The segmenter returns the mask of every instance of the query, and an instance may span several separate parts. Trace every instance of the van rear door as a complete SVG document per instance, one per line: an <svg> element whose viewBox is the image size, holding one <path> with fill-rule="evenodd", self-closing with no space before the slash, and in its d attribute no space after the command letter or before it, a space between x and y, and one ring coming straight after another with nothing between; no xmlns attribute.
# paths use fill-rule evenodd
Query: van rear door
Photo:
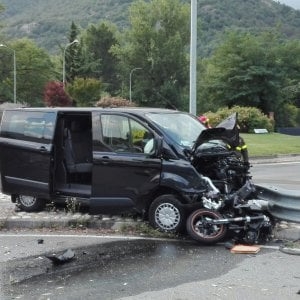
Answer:
<svg viewBox="0 0 300 300"><path fill-rule="evenodd" d="M14 194L31 195L48 198L50 193L52 165L54 163L53 159L53 143L54 129L56 117L56 112L50 111L43 111L22 109L5 111L2 118L0 136L0 167L2 188L2 192L9 194Z"/></svg>

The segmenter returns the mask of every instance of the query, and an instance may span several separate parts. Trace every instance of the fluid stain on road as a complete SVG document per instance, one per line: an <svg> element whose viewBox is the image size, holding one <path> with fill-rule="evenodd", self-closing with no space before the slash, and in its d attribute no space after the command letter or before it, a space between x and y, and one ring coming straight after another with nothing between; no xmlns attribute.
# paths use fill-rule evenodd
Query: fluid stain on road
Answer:
<svg viewBox="0 0 300 300"><path fill-rule="evenodd" d="M75 249L76 259L71 263L56 267L51 272L14 285L6 286L2 294L3 299L40 299L115 299L121 297L136 295L143 292L170 288L185 283L217 277L229 271L246 257L242 255L233 255L221 245L205 246L189 241L176 242L172 241L141 240L111 243L108 251L99 250L97 245L84 249Z"/></svg>

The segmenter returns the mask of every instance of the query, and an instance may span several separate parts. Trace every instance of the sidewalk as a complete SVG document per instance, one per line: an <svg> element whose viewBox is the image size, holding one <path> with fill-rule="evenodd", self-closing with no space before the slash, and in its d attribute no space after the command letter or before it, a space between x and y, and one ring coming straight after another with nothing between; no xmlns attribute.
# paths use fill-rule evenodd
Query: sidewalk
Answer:
<svg viewBox="0 0 300 300"><path fill-rule="evenodd" d="M44 228L55 229L90 229L107 230L113 232L119 232L124 226L134 226L137 224L142 222L142 220L134 220L130 218L123 218L119 216L99 215L89 215L88 213L74 212L76 213L68 212L64 208L58 209L52 209L34 213L29 213L22 211L15 210L15 204L10 202L10 197L0 193L0 230L7 229L5 230L20 229L40 229Z"/></svg>

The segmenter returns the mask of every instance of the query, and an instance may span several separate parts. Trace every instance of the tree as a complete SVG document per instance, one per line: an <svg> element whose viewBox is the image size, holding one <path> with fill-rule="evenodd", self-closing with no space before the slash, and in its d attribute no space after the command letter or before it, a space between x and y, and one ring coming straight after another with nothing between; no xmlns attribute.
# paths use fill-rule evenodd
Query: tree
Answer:
<svg viewBox="0 0 300 300"><path fill-rule="evenodd" d="M276 109L281 100L280 95L284 75L281 69L277 54L279 43L278 37L272 33L266 33L256 36L249 33L232 32L228 32L224 42L205 63L205 70L201 77L201 93L199 98L210 102L215 108L226 105L230 107L234 105L249 106L253 106L259 108L266 114Z"/></svg>
<svg viewBox="0 0 300 300"><path fill-rule="evenodd" d="M155 0L148 2L140 0L132 4L130 8L130 18L131 28L127 31L123 33L120 46L113 47L113 51L121 61L120 68L124 81L128 87L130 71L136 68L141 68L140 72L135 72L132 81L132 93L134 97L141 105L152 106L173 107L182 108L183 104L182 100L183 92L188 80L188 70L187 47L189 43L189 6L185 4L181 4L180 0Z"/></svg>
<svg viewBox="0 0 300 300"><path fill-rule="evenodd" d="M48 54L43 50L35 45L31 40L25 39L21 39L7 44L10 48L14 50L16 55L16 86L17 102L26 103L31 106L39 106L43 104L43 92L45 84L56 76L53 65ZM14 98L11 95L13 91L13 78L12 73L13 69L12 58L12 53L10 53L1 49L0 53L1 59L0 71L1 93L0 97L6 100Z"/></svg>
<svg viewBox="0 0 300 300"><path fill-rule="evenodd" d="M79 75L79 71L81 62L80 54L81 56L80 47L77 43L70 45L70 43L73 43L77 38L79 34L79 30L75 23L73 22L72 22L70 30L69 39L69 46L64 46L63 53L65 61L65 70L66 82L67 82L71 83L75 78L75 77Z"/></svg>
<svg viewBox="0 0 300 300"><path fill-rule="evenodd" d="M94 106L94 105L100 98L103 86L101 82L101 81L98 80L93 78L81 78L77 77L73 82L73 83L67 86L67 90L68 92L72 97L75 101L77 106L86 107L90 106Z"/></svg>
<svg viewBox="0 0 300 300"><path fill-rule="evenodd" d="M118 44L116 36L116 27L108 22L102 22L97 25L90 25L82 35L82 43L83 47L82 52L83 57L81 70L83 71L79 77L88 77L100 80L105 86L107 91L111 94L116 94L120 86L119 81L117 78L117 67L118 61L116 56L111 51L111 47Z"/></svg>
<svg viewBox="0 0 300 300"><path fill-rule="evenodd" d="M0 62L1 60L0 69L0 100L3 101L9 101L7 100L13 101L13 87L14 83L13 74L14 70L13 65L13 52L5 47L1 47L0 50ZM8 47L12 49L9 45Z"/></svg>
<svg viewBox="0 0 300 300"><path fill-rule="evenodd" d="M64 90L64 87L62 82L56 81L51 81L46 84L44 92L44 101L46 106L51 107L63 107L72 106L72 100Z"/></svg>

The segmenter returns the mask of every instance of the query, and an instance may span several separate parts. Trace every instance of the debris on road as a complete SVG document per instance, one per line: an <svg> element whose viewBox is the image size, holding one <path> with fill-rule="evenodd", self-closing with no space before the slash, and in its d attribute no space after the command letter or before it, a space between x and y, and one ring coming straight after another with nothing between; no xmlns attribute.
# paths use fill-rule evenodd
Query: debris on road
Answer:
<svg viewBox="0 0 300 300"><path fill-rule="evenodd" d="M54 254L50 255L46 255L46 257L52 261L54 265L60 265L69 262L74 259L75 255L75 252L73 250L69 249L68 250L63 253L64 254L58 255Z"/></svg>
<svg viewBox="0 0 300 300"><path fill-rule="evenodd" d="M244 245L238 244L231 248L231 253L244 254L255 254L259 252L260 251L260 247L259 246L249 245Z"/></svg>

